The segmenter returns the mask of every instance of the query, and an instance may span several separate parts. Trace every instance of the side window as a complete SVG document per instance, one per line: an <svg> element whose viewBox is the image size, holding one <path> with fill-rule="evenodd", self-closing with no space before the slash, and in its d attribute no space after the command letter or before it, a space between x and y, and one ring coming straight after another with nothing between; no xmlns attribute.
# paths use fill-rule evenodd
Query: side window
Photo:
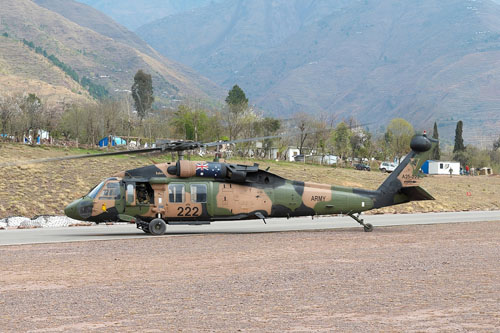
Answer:
<svg viewBox="0 0 500 333"><path fill-rule="evenodd" d="M153 204L154 202L154 192L150 184L148 183L136 183L136 199L138 204L146 205Z"/></svg>
<svg viewBox="0 0 500 333"><path fill-rule="evenodd" d="M185 192L185 188L183 184L169 184L168 188L169 196L169 202L174 203L180 203L184 202Z"/></svg>
<svg viewBox="0 0 500 333"><path fill-rule="evenodd" d="M126 196L128 205L129 204L133 204L134 202L134 184L128 184L127 187Z"/></svg>
<svg viewBox="0 0 500 333"><path fill-rule="evenodd" d="M191 187L191 201L195 203L206 203L207 201L207 185L203 184L192 184Z"/></svg>
<svg viewBox="0 0 500 333"><path fill-rule="evenodd" d="M120 191L120 184L117 182L108 182L103 188L99 196L99 200L117 200L121 198Z"/></svg>
<svg viewBox="0 0 500 333"><path fill-rule="evenodd" d="M443 163L440 163L440 169L443 169Z"/></svg>

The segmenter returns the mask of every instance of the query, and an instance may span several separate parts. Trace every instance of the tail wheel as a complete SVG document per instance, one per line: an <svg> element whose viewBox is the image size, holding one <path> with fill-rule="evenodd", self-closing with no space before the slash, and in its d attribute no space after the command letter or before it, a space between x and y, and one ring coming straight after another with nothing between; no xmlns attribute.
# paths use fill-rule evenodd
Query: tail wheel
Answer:
<svg viewBox="0 0 500 333"><path fill-rule="evenodd" d="M372 232L373 230L373 225L369 223L365 223L363 227L364 227L364 231L367 232Z"/></svg>
<svg viewBox="0 0 500 333"><path fill-rule="evenodd" d="M149 232L153 235L158 236L163 235L166 231L166 224L164 220L159 218L155 218L157 219L153 219L149 224Z"/></svg>

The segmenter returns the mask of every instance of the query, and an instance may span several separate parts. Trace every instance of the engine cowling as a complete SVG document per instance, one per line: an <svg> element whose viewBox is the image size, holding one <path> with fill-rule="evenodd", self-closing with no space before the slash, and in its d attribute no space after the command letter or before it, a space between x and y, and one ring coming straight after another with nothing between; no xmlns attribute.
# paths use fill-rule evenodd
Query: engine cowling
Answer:
<svg viewBox="0 0 500 333"><path fill-rule="evenodd" d="M182 178L197 177L217 178L221 179L226 177L226 168L225 163L211 162L203 162L195 161L179 160L175 166L170 166L167 170L168 173Z"/></svg>
<svg viewBox="0 0 500 333"><path fill-rule="evenodd" d="M197 177L220 179L225 179L234 182L239 182L243 183L249 181L246 176L250 173L255 173L259 171L258 164L252 166L233 164L214 162L205 162L181 160L176 163L176 166L170 166L167 170L168 173L182 178Z"/></svg>

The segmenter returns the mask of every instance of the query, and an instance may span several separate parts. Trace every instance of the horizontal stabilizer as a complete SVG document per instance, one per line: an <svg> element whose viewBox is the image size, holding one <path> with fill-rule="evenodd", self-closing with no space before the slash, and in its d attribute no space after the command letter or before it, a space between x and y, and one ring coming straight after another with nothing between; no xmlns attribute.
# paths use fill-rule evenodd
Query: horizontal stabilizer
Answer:
<svg viewBox="0 0 500 333"><path fill-rule="evenodd" d="M400 192L408 197L409 201L416 201L431 200L435 200L435 198L424 189L422 187L418 186L413 186L415 187L405 187L400 190Z"/></svg>

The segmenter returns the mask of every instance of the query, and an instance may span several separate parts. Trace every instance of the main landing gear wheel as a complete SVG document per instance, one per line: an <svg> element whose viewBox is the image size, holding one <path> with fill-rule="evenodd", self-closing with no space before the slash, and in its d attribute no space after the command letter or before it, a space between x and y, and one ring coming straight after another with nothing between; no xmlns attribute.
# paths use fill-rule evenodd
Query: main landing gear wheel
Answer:
<svg viewBox="0 0 500 333"><path fill-rule="evenodd" d="M348 214L348 215L361 225L363 226L365 232L372 232L373 230L373 225L369 223L365 223L363 219L360 218L360 214L357 215L359 216L355 216L354 214Z"/></svg>
<svg viewBox="0 0 500 333"><path fill-rule="evenodd" d="M153 235L158 236L163 235L166 231L166 224L164 220L159 218L155 218L157 219L153 219L149 224L149 232Z"/></svg>

